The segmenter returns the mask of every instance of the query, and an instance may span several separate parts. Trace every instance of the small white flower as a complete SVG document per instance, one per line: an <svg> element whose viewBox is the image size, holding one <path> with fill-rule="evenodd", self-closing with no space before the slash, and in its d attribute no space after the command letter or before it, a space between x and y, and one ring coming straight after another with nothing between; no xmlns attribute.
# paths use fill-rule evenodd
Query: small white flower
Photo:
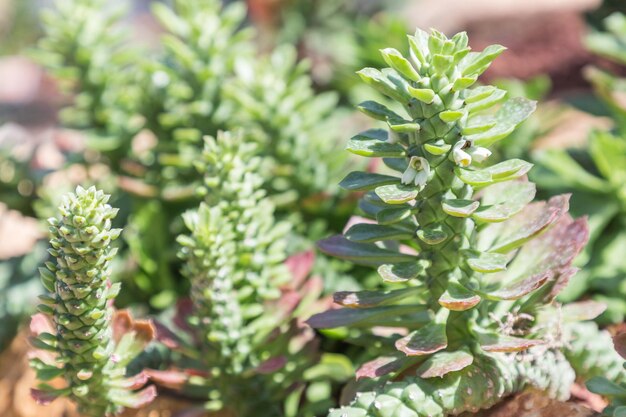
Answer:
<svg viewBox="0 0 626 417"><path fill-rule="evenodd" d="M430 173L430 166L427 160L422 157L412 156L410 160L407 168L403 174L401 180L402 183L407 185L412 183L417 186L421 187L425 186L428 180Z"/></svg>
<svg viewBox="0 0 626 417"><path fill-rule="evenodd" d="M492 153L489 149L483 147L475 146L471 146L468 150L468 152L475 161L480 163L481 162L485 161Z"/></svg>
<svg viewBox="0 0 626 417"><path fill-rule="evenodd" d="M472 161L472 157L463 149L468 149L471 145L470 141L464 140L459 140L453 147L453 159L456 164L462 167L466 167L470 165Z"/></svg>

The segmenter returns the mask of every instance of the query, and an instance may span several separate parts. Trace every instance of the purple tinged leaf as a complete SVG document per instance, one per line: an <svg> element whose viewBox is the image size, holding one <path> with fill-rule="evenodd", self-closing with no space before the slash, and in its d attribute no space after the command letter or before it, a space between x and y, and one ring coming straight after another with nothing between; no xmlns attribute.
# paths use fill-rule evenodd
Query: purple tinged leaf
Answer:
<svg viewBox="0 0 626 417"><path fill-rule="evenodd" d="M357 309L344 308L331 310L318 314L314 315L305 322L310 326L319 329L340 327L347 326L364 326L381 325L379 326L398 324L400 320L411 320L411 323L417 325L427 323L431 319L425 306L421 305L399 305L397 306L385 306L369 308Z"/></svg>
<svg viewBox="0 0 626 417"><path fill-rule="evenodd" d="M256 373L261 374L271 374L281 369L286 365L288 361L287 357L283 356L278 356L266 360L259 365L255 370Z"/></svg>
<svg viewBox="0 0 626 417"><path fill-rule="evenodd" d="M182 389L187 383L192 374L188 373L183 370L161 370L147 369L142 371L148 376L150 380L158 385L169 389L178 390Z"/></svg>
<svg viewBox="0 0 626 417"><path fill-rule="evenodd" d="M130 393L124 390L118 391L111 391L111 398L116 404L130 408L140 408L152 402L157 396L156 386L152 385L138 392Z"/></svg>
<svg viewBox="0 0 626 417"><path fill-rule="evenodd" d="M438 300L439 304L449 310L458 311L464 311L472 308L478 304L481 300L481 297L466 288L457 282L449 282L446 290Z"/></svg>
<svg viewBox="0 0 626 417"><path fill-rule="evenodd" d="M499 236L494 245L490 248L490 252L506 253L522 245L529 240L543 232L563 215L567 212L569 205L569 195L562 195L551 198L548 202L538 202L528 205L518 214L509 220L491 227L498 227Z"/></svg>
<svg viewBox="0 0 626 417"><path fill-rule="evenodd" d="M622 358L626 359L626 332L624 332L617 334L613 339L613 341L614 347L617 352Z"/></svg>
<svg viewBox="0 0 626 417"><path fill-rule="evenodd" d="M291 278L290 285L295 288L298 288L310 274L315 260L315 254L313 250L297 253L289 257L285 260L285 264L291 273Z"/></svg>
<svg viewBox="0 0 626 417"><path fill-rule="evenodd" d="M391 356L386 356L384 357L380 357L365 363L356 372L356 379L358 380L366 378L375 378L386 375L390 373L395 372L403 368L407 362L407 357Z"/></svg>
<svg viewBox="0 0 626 417"><path fill-rule="evenodd" d="M424 378L442 377L451 372L459 371L471 365L474 359L471 353L466 349L453 352L442 351L436 353L425 361L417 370L417 375Z"/></svg>
<svg viewBox="0 0 626 417"><path fill-rule="evenodd" d="M483 350L487 352L504 352L506 353L523 351L538 345L544 344L544 341L533 339L527 339L503 335L499 335L494 333L480 333L476 333L480 345Z"/></svg>
<svg viewBox="0 0 626 417"><path fill-rule="evenodd" d="M32 398L34 399L36 403L43 406L48 405L52 402L59 397L59 393L54 391L41 390L37 389L31 389L30 393Z"/></svg>
<svg viewBox="0 0 626 417"><path fill-rule="evenodd" d="M545 284L551 275L548 271L547 273L541 274L533 275L521 280L516 281L511 284L493 291L488 291L484 292L484 297L493 300L516 300L536 290Z"/></svg>

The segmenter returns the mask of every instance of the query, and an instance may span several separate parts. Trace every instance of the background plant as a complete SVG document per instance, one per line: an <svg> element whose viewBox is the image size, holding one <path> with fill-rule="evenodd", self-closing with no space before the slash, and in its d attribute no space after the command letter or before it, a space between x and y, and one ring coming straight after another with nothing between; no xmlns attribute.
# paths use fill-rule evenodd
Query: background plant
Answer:
<svg viewBox="0 0 626 417"><path fill-rule="evenodd" d="M586 69L586 75L594 88L595 93L615 123L611 131L595 131L590 134L586 148L568 149L557 149L539 153L536 157L540 168L534 177L542 188L550 193L573 192L572 211L575 215L589 215L590 243L577 261L578 265L584 266L583 271L574 279L564 295L564 299L569 300L579 297L584 293L591 293L597 299L607 303L610 307L602 320L606 322L621 322L626 311L626 305L618 294L624 294L623 281L626 268L619 255L625 236L622 232L624 225L624 161L626 150L624 139L626 110L620 100L620 95L624 89L624 81L606 71L591 67ZM594 32L590 34L586 41L591 50L623 64L624 38L626 31L626 20L623 15L615 14L605 20L607 33Z"/></svg>

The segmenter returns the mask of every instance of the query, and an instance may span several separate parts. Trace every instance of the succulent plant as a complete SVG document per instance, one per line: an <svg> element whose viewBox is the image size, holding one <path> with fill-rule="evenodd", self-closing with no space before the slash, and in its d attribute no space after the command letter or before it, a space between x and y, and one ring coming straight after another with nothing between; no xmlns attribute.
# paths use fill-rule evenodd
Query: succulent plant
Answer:
<svg viewBox="0 0 626 417"><path fill-rule="evenodd" d="M258 172L264 180L264 185L279 210L294 208L298 211L312 212L322 210L322 202L318 195L322 193L333 195L338 191L328 186L340 173L344 163L343 153L337 151L337 140L328 134L333 128L332 114L336 111L337 95L332 92L316 95L311 86L311 81L307 73L309 66L307 61L298 62L296 49L289 45L283 45L278 47L268 56L253 62L250 57L243 57L236 62L235 68L236 78L224 87L224 94L235 110L228 124L230 128L245 127L249 138L258 144L257 148L262 159ZM327 210L330 215L336 210Z"/></svg>
<svg viewBox="0 0 626 417"><path fill-rule="evenodd" d="M574 215L589 215L590 243L575 263L583 268L562 296L565 301L573 300L586 293L608 305L607 311L601 318L602 322L621 322L626 314L623 280L626 275L626 264L619 254L626 236L623 230L626 219L624 184L626 173L623 162L626 157L626 109L621 98L626 90L626 81L596 67L587 67L584 74L591 83L597 96L615 123L612 131L592 131L584 148L552 149L538 153L533 157L539 166L533 178L543 193L554 194L564 192L572 192L571 210ZM604 21L609 33L591 33L585 42L592 51L615 60L619 63L625 63L619 54L626 51L623 42L626 31L626 17L615 13Z"/></svg>
<svg viewBox="0 0 626 417"><path fill-rule="evenodd" d="M112 301L120 290L120 284L110 284L109 265L117 250L110 245L119 236L122 229L113 229L110 224L118 211L107 204L109 196L93 187L86 190L78 186L75 192L65 196L59 210L60 218L49 218L51 236L49 252L55 261L46 263L46 267L40 269L43 284L48 293L39 296L42 302L38 308L41 314L34 316L31 325L36 337L32 339L34 347L43 351L38 357L34 357L31 362L39 380L48 381L60 376L65 380L66 386L59 389L44 383L32 393L38 401L45 403L59 396L67 396L78 405L79 411L85 415L96 417L115 415L125 407L137 407L150 401L157 395L153 385L138 391L147 382L144 373L127 378L125 367L140 353L152 338L154 330L149 322L133 323L127 312L113 313Z"/></svg>
<svg viewBox="0 0 626 417"><path fill-rule="evenodd" d="M573 370L559 351L564 342L555 332L556 323L540 314L577 270L570 264L588 238L585 219L574 221L567 213L569 196L557 196L546 202L533 202L535 185L523 179L532 165L516 158L488 166L489 146L511 134L533 111L536 103L522 98L506 99L506 92L491 86L472 86L504 48L495 44L480 52L471 52L465 32L449 38L434 30L429 34L419 29L409 39L409 58L394 49L380 50L388 67L381 70L366 68L358 73L364 81L395 102L394 110L371 100L358 106L363 113L386 123L387 130L368 130L351 138L346 149L358 155L383 158L386 172L352 172L339 184L346 189L365 193L359 205L365 221L352 225L344 234L319 242L320 251L360 264L375 266L384 283L377 290L336 293L334 299L342 307L313 316L307 323L318 329L348 326L385 334L379 342L388 352L363 365L356 375L361 378L377 378L374 389L365 389L350 406L331 412L331 416L443 416L481 409L531 383L562 397L568 395L567 389L549 389L556 377L573 380ZM524 362L545 363L533 372L524 371ZM386 331L376 331L380 327L392 327Z"/></svg>
<svg viewBox="0 0 626 417"><path fill-rule="evenodd" d="M206 400L205 407L212 410L227 409L241 416L250 415L260 409L270 416L312 416L330 405L328 372L333 371L337 356L321 357L314 335L298 318L320 310L316 305L322 289L320 278L307 277L313 261L309 253L287 261L286 248L289 223L275 221L274 207L262 188L263 179L256 173L263 158L255 156L256 146L241 134L222 133L216 138L207 137L202 158L197 165L204 174L205 200L198 209L185 213L184 220L191 234L179 236L180 255L184 262L183 273L191 282L190 319L178 318L176 324L188 337L181 337L161 326L159 338L168 346L184 355L184 372L172 370L156 376L156 381L178 380L175 387L196 398Z"/></svg>

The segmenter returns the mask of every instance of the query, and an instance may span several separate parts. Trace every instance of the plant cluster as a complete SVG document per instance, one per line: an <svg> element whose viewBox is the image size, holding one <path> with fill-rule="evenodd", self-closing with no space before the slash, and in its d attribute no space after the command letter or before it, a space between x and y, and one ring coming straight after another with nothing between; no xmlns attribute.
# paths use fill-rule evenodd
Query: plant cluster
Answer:
<svg viewBox="0 0 626 417"><path fill-rule="evenodd" d="M153 13L166 31L156 51L130 47L120 24L121 14L101 0L57 0L57 9L46 13L40 56L75 98L62 114L63 123L86 134L86 154L69 156L73 163L106 168L96 187L81 187L59 199L58 192L41 185L37 192L50 198L35 207L40 215L51 211L49 260L40 271L45 293L31 324L35 349L31 363L42 383L32 394L42 404L61 396L69 397L87 417L111 416L153 400L158 392L180 395L194 408L242 416L313 417L328 413L333 417L442 417L477 412L532 385L554 398L567 399L574 380L604 375L613 385L626 382L618 354L607 347L610 336L591 322L605 308L594 300L562 305L555 299L578 270L572 264L589 237L586 219L569 216L569 194L535 202L536 186L525 177L533 165L521 159L495 160L494 145L511 135L535 111L535 102L478 82L480 76L505 49L497 44L472 52L465 32L449 38L436 30L409 35L405 54L393 48L381 49L383 69L366 68L357 73L381 98L361 103L357 109L385 127L363 131L348 141L347 151L370 159L366 170L350 172L338 185L357 194L357 199L344 198L330 183L348 165L335 149L337 95L314 93L305 63L298 61L294 47L282 46L260 57L242 3L207 0L154 3ZM334 309L323 290L340 284L333 279L341 275L354 276L353 288L333 294ZM133 321L128 312L114 309L114 303L154 312L151 321ZM320 261L307 248L315 236L340 230L347 223L344 234L319 241ZM357 376L343 388L341 408L337 408L338 384ZM323 256L339 258L341 266Z"/></svg>
<svg viewBox="0 0 626 417"><path fill-rule="evenodd" d="M389 173L351 172L340 184L348 190L364 192L359 207L365 218L350 227L344 234L319 243L321 251L359 264L375 266L384 283L379 289L335 293L334 301L344 307L313 316L308 322L315 328L353 327L380 335L381 354L361 366L356 376L367 381L356 386L356 397L350 406L331 412L330 416L444 416L477 411L530 384L561 398L570 396L567 388L574 378L574 372L561 350L568 342L556 333L560 325L559 309L567 320L594 318L593 309L576 305L553 308L550 304L576 271L571 262L588 240L585 219L574 220L567 214L569 197L565 195L532 204L536 186L523 178L532 165L516 158L489 166L490 146L509 135L535 108L534 102L519 98L506 99L506 92L491 86L472 86L504 48L495 44L480 52L471 52L465 32L449 38L434 30L431 34L419 30L409 38L410 53L408 59L393 48L380 50L388 66L381 70L366 68L358 74L368 84L395 101L400 113L373 101L361 103L359 110L387 124L387 130L370 130L353 137L346 146L350 152L367 157L381 157ZM376 330L381 327L392 327L387 331Z"/></svg>

